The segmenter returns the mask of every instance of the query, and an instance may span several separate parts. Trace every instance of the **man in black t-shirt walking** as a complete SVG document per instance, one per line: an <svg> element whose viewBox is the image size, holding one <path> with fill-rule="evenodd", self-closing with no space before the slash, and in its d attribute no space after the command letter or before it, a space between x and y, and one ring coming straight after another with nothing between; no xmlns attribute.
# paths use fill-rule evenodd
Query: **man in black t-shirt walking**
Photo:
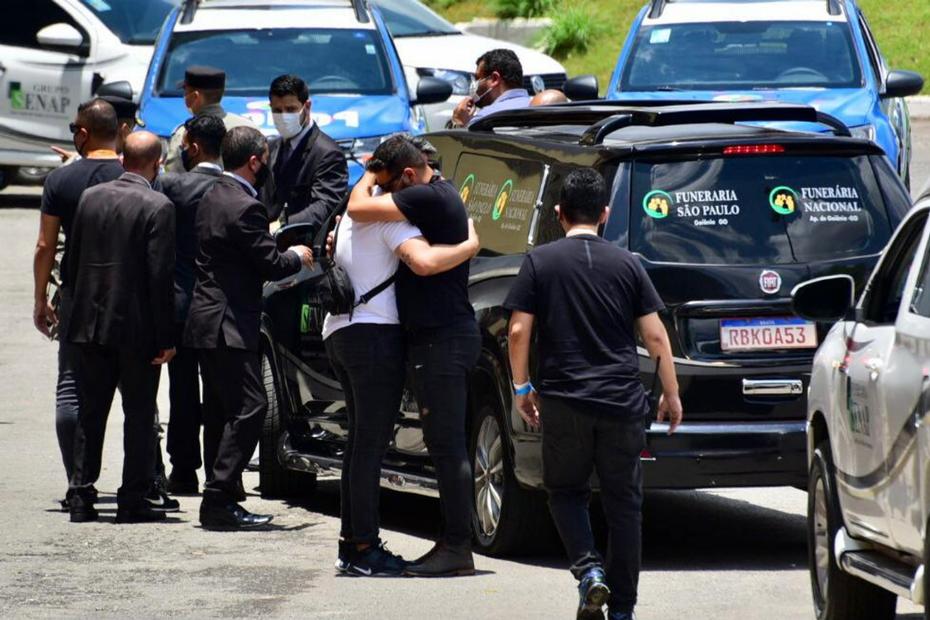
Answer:
<svg viewBox="0 0 930 620"><path fill-rule="evenodd" d="M572 564L571 570L580 583L578 620L604 619L603 605L609 602L610 620L632 620L640 565L642 482L640 454L645 445L644 421L650 407L640 379L636 337L637 331L652 358L660 360L658 372L664 389L658 407L658 421L670 420L669 433L674 432L683 417L668 335L657 313L665 308L639 261L632 254L598 237L597 229L607 218L605 181L594 169L580 169L568 174L562 188L558 213L566 238L537 248L527 256L504 306L513 311L510 324L509 347L516 404L525 422L536 429L542 422L544 483L548 491L550 510ZM602 502L610 533L606 566L595 548L588 509L591 472L596 469L599 478ZM534 323L538 323L538 374L540 404L529 376L529 349Z"/></svg>
<svg viewBox="0 0 930 620"><path fill-rule="evenodd" d="M466 445L466 412L468 396L468 376L479 358L481 341L473 309L468 298L468 262L434 276L416 276L407 265L411 259L402 252L395 287L400 321L406 330L408 359L420 412L424 439L437 472L444 526L441 539L431 551L406 568L405 574L413 576L441 576L474 574L474 564L471 550L472 480ZM376 174L368 172L352 191L347 214L356 222L391 221L407 220L419 228L428 243L455 245L469 239L468 216L457 189L438 175L427 165L419 144L410 136L398 135L388 139L402 144L389 150L396 155ZM391 193L374 196L376 186Z"/></svg>
<svg viewBox="0 0 930 620"><path fill-rule="evenodd" d="M117 114L112 105L103 99L95 99L79 105L75 121L71 125L74 146L82 159L52 171L45 180L41 205L40 228L34 258L34 324L41 333L50 338L60 323L66 321L69 309L65 301L67 291L61 290L62 303L57 313L48 300L48 288L54 263L60 229L65 233L65 247L60 273L64 274L68 258L68 244L73 220L82 192L89 187L117 179L124 171L116 152L118 133ZM74 460L74 437L77 426L78 410L78 397L75 375L75 346L62 340L59 344L58 373L56 396L56 429L63 462L68 480L72 477ZM62 502L63 509L68 510L67 496Z"/></svg>

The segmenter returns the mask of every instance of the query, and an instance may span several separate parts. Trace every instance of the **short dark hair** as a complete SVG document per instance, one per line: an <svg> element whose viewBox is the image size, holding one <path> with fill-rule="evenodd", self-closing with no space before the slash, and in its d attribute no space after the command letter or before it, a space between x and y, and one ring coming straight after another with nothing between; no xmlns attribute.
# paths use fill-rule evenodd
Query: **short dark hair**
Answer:
<svg viewBox="0 0 930 620"><path fill-rule="evenodd" d="M287 74L276 77L272 82L269 91L269 97L274 96L283 97L289 95L295 95L301 103L306 103L309 99L309 89L304 80L295 75L290 74Z"/></svg>
<svg viewBox="0 0 930 620"><path fill-rule="evenodd" d="M104 141L116 140L118 133L119 125L115 109L112 104L101 98L94 98L79 105L77 111L77 124L86 130L93 139Z"/></svg>
<svg viewBox="0 0 930 620"><path fill-rule="evenodd" d="M222 118L210 115L203 115L188 119L184 124L185 129L189 142L196 142L207 156L214 158L220 157L223 141L227 131Z"/></svg>
<svg viewBox="0 0 930 620"><path fill-rule="evenodd" d="M415 138L408 134L401 133L390 136L376 148L367 164L366 169L371 172L378 173L386 170L392 175L400 174L405 168L423 169L426 165L420 145Z"/></svg>
<svg viewBox="0 0 930 620"><path fill-rule="evenodd" d="M476 62L476 67L480 67L483 62L485 69L485 73L489 74L496 71L507 85L513 88L518 88L523 86L523 70L519 59L514 51L507 49L493 49L480 56Z"/></svg>
<svg viewBox="0 0 930 620"><path fill-rule="evenodd" d="M254 128L246 126L238 126L229 130L223 139L221 148L224 168L229 171L233 171L246 165L252 156L261 157L265 150L267 145L266 139L260 131Z"/></svg>
<svg viewBox="0 0 930 620"><path fill-rule="evenodd" d="M601 216L606 205L606 183L603 176L593 168L578 168L568 174L563 183L560 193L560 211L564 218L572 224L596 224Z"/></svg>

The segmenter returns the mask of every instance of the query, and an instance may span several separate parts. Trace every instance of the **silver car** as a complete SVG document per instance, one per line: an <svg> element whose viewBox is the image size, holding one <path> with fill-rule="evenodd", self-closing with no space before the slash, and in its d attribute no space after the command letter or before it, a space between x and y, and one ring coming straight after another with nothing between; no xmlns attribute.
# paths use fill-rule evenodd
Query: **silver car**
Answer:
<svg viewBox="0 0 930 620"><path fill-rule="evenodd" d="M926 193L900 225L856 303L853 281L848 275L834 275L803 283L792 292L794 311L808 319L824 322L836 321L815 357L808 399L808 522L811 583L818 620L880 620L894 618L897 595L925 605L928 557L927 528L930 517L930 431L924 419L930 408L930 213L930 193Z"/></svg>

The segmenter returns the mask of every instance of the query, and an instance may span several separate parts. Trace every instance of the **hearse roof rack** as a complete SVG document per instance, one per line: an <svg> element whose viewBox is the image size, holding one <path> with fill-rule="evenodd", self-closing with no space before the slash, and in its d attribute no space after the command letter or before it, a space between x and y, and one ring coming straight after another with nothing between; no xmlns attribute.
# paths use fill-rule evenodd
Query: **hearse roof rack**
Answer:
<svg viewBox="0 0 930 620"><path fill-rule="evenodd" d="M193 20L197 10L203 5L208 5L226 8L248 8L256 5L271 6L278 5L284 7L343 7L348 5L354 10L357 21L361 23L370 23L369 9L367 0L321 0L317 1L309 0L265 0L261 2L254 0L184 0L181 10L180 24L190 24Z"/></svg>

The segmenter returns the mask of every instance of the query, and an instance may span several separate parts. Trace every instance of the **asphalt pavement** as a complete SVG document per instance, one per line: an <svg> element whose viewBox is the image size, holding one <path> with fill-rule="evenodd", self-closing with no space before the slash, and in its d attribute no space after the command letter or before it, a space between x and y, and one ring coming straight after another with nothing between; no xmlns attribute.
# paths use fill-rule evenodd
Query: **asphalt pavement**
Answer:
<svg viewBox="0 0 930 620"><path fill-rule="evenodd" d="M0 193L0 569L0 617L272 617L472 620L476 618L573 618L577 595L564 558L555 540L541 540L537 554L508 560L477 557L478 576L445 580L338 578L333 571L338 533L338 495L334 483L324 482L315 496L301 504L261 500L256 493L257 473L245 475L249 510L274 514L276 529L268 532L220 533L204 531L197 526L198 498L180 498L183 511L162 524L113 525L121 465L121 414L117 400L110 419L101 482L102 521L75 525L55 505L67 487L54 434L55 345L44 340L31 325L31 258L37 227L38 189L13 187ZM644 518L644 558L638 613L640 620L695 618L774 620L812 618L805 535L806 494L794 489L749 489L693 492L648 492ZM384 537L393 551L412 558L427 550L439 519L437 501L385 491L382 497ZM930 179L930 121L915 125L915 190ZM898 619L921 619L920 608L900 600ZM166 376L158 403L167 412Z"/></svg>

